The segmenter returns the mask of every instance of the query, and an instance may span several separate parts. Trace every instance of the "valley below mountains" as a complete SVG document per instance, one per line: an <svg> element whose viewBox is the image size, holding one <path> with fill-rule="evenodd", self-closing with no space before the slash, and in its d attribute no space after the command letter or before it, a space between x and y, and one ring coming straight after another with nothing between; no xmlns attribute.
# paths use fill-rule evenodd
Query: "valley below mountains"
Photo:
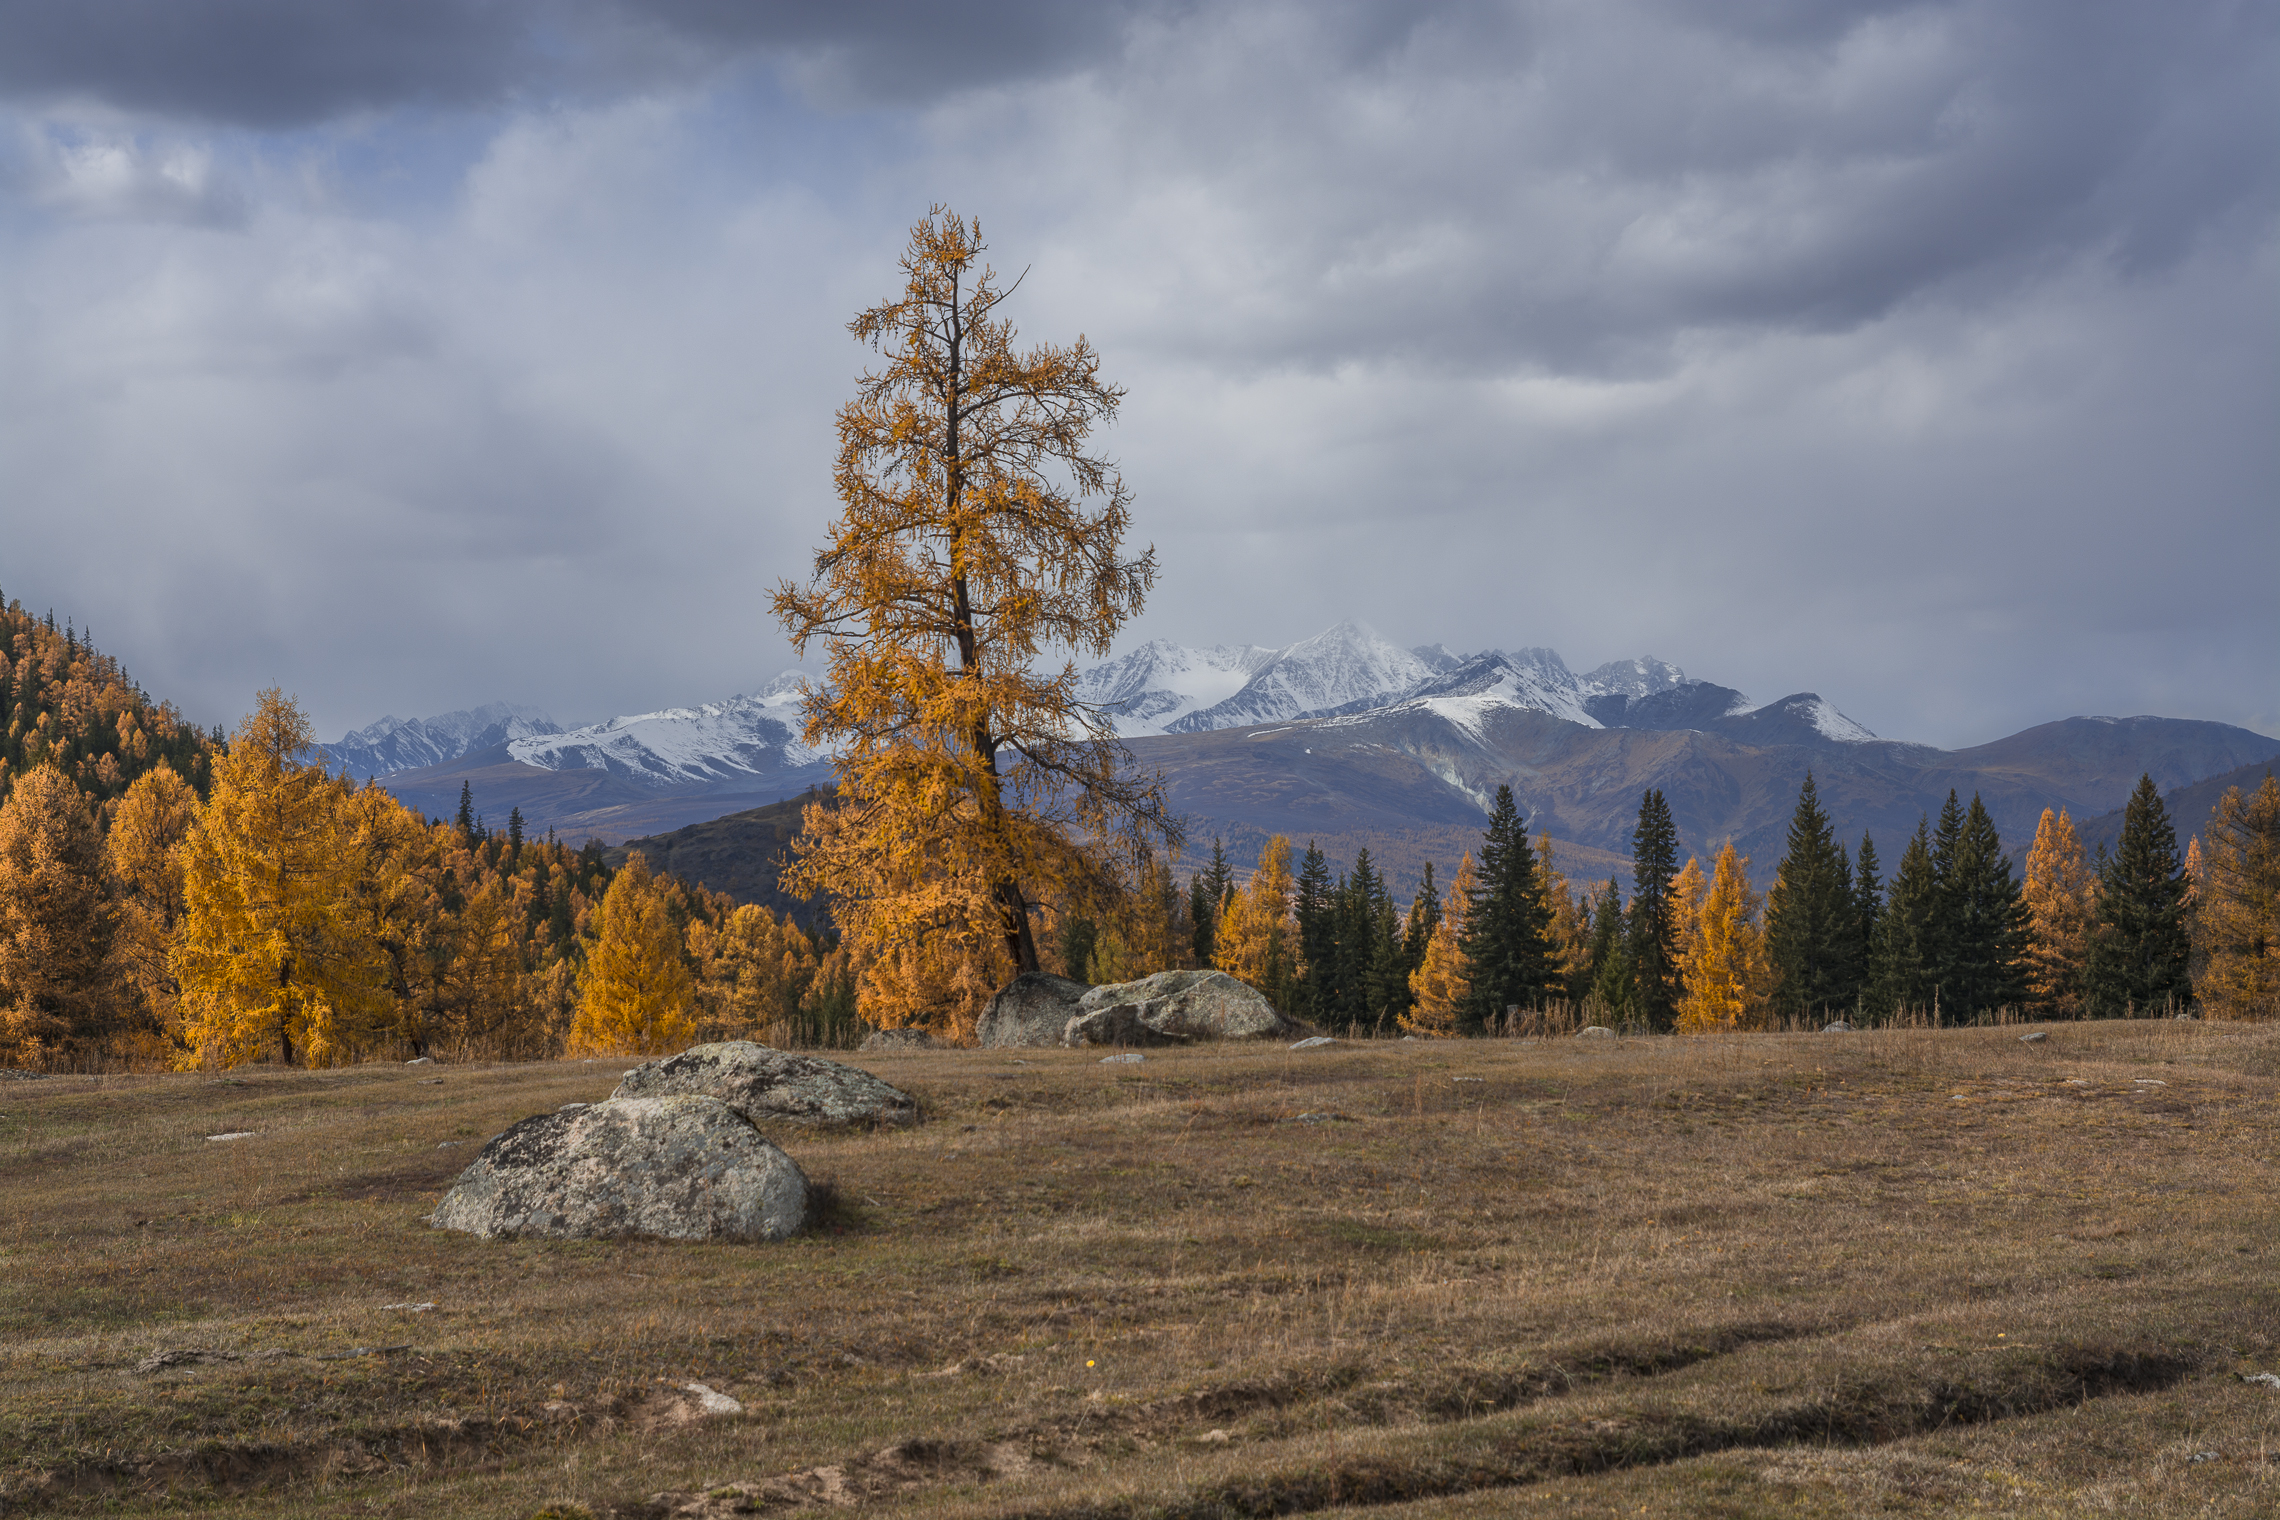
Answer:
<svg viewBox="0 0 2280 1520"><path fill-rule="evenodd" d="M2022 860L2043 808L2065 808L2093 841L2143 773L2178 798L2180 838L2198 829L2227 776L2255 778L2280 756L2280 740L2227 724L2157 717L2071 717L1957 751L1877 737L1813 691L1761 703L1653 658L1614 662L1578 675L1547 648L1455 654L1437 645L1404 650L1353 621L1279 650L1247 645L1194 649L1158 640L1080 674L1080 693L1109 713L1141 768L1158 772L1190 831L1189 868L1220 838L1243 867L1276 832L1347 862L1365 844L1399 896L1408 894L1427 860L1446 878L1463 851L1477 848L1496 786L1511 784L1532 836L1549 836L1572 881L1625 877L1641 792L1662 789L1687 852L1707 856L1730 837L1766 886L1806 771L1849 849L1870 831L1888 871L1921 816L1936 813L1949 790L1982 797L2015 861ZM413 808L449 817L465 788L494 829L518 808L529 831L677 854L676 873L722 875L710 885L758 900L773 893L773 861L786 843L788 809L769 806L830 782L829 758L800 744L796 672L750 695L562 730L536 711L502 704L408 724L388 718L327 749L335 768L377 779ZM733 816L760 809L746 843Z"/></svg>

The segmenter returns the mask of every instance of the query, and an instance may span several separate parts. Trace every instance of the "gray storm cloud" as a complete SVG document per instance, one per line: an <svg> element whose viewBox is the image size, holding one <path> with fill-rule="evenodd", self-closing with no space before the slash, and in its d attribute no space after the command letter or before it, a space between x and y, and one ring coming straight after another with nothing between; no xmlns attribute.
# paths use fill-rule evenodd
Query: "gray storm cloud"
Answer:
<svg viewBox="0 0 2280 1520"><path fill-rule="evenodd" d="M863 360L841 324L890 289L904 228L938 198L983 216L1001 267L1029 270L1014 316L1032 339L1090 335L1132 398L1111 436L1165 571L1141 635L1283 643L1351 614L1409 642L1556 646L1581 663L1648 651L1764 697L1815 687L1883 734L1963 744L2071 712L2151 711L2280 729L2275 309L2280 22L2248 5L1737 5L746 6L688 1L358 6L155 1L0 10L1 488L10 504L0 590L84 618L152 689L225 721L272 682L298 692L325 730L505 697L572 720L727 694L787 662L764 590L801 572L830 512L831 414Z"/></svg>

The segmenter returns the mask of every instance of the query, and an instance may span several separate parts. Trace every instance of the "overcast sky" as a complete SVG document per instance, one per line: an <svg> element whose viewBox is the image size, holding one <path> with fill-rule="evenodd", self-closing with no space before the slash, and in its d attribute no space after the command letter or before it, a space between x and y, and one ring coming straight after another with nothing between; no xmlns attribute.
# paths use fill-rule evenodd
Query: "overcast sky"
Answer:
<svg viewBox="0 0 2280 1520"><path fill-rule="evenodd" d="M2163 713L2280 731L2280 13L2256 0L1915 4L1576 0L1572 3L740 3L722 0L10 0L0 24L0 591L78 622L199 722L231 722L271 683L298 695L322 733L506 698L575 722L749 690L790 662L764 591L805 571L831 514L832 416L865 360L844 322L896 288L895 256L932 200L980 217L1000 269L1031 271L1010 311L1029 341L1089 335L1130 397L1110 434L1162 578L1130 638L1283 644L1353 615L1403 643L1556 648L1577 668L1648 652L1764 700L1810 688L1883 735L1961 746L2071 713Z"/></svg>

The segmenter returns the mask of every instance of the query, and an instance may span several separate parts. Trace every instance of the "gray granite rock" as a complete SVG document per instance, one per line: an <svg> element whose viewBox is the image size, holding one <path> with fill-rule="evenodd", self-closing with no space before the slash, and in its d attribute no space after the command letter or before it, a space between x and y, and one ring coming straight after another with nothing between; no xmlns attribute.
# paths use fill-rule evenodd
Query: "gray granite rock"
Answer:
<svg viewBox="0 0 2280 1520"><path fill-rule="evenodd" d="M1220 971L1165 971L1137 981L1094 987L1081 998L1078 1011L1065 1025L1062 1042L1072 1046L1107 1043L1150 1044L1281 1037L1308 1032L1305 1027L1281 1015L1256 989Z"/></svg>
<svg viewBox="0 0 2280 1520"><path fill-rule="evenodd" d="M807 1209L808 1183L796 1163L725 1102L704 1095L619 1099L524 1120L489 1142L452 1186L428 1221L431 1226L488 1237L602 1238L627 1236L754 1241L783 1239L801 1228Z"/></svg>
<svg viewBox="0 0 2280 1520"><path fill-rule="evenodd" d="M865 1052L946 1048L945 1043L926 1030L907 1028L876 1030L861 1042L859 1049Z"/></svg>
<svg viewBox="0 0 2280 1520"><path fill-rule="evenodd" d="M1089 990L1084 983L1042 972L1019 975L996 994L977 1022L977 1043L984 1048L1060 1046L1069 1020L1079 1012L1079 1003Z"/></svg>
<svg viewBox="0 0 2280 1520"><path fill-rule="evenodd" d="M854 1066L745 1041L731 1041L697 1046L628 1071L612 1095L616 1100L693 1094L719 1099L751 1121L778 1121L811 1126L916 1122L918 1104L909 1094Z"/></svg>

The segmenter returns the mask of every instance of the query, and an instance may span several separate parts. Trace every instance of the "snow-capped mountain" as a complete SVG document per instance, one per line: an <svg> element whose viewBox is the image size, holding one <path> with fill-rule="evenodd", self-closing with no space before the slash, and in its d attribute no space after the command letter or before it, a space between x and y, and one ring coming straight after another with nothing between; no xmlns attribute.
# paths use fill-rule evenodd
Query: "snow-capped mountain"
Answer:
<svg viewBox="0 0 2280 1520"><path fill-rule="evenodd" d="M639 784L662 788L737 782L810 766L825 758L801 742L800 673L788 672L756 694L731 697L725 701L619 717L579 728L514 739L505 747L512 760L546 770L601 769Z"/></svg>
<svg viewBox="0 0 2280 1520"><path fill-rule="evenodd" d="M1739 691L1687 676L1679 666L1649 656L1609 662L1579 676L1551 649L1490 650L1464 657L1437 643L1404 651L1359 621L1349 620L1279 651L1239 645L1193 650L1162 639L1080 674L1078 691L1087 700L1108 706L1119 735L1129 738L1358 715L1402 706L1429 712L1477 738L1488 713L1501 709L1539 712L1590 728L1705 729L1742 719L1770 741L1865 743L1875 736L1811 692L1756 710Z"/></svg>
<svg viewBox="0 0 2280 1520"><path fill-rule="evenodd" d="M1322 633L1279 650L1257 667L1240 689L1215 704L1192 711L1160 726L1164 732L1198 732L1266 723L1350 709L1357 703L1377 704L1403 695L1436 675L1436 664L1383 638L1367 625L1349 618Z"/></svg>
<svg viewBox="0 0 2280 1520"><path fill-rule="evenodd" d="M1118 734L1128 737L1161 733L1171 724L1197 711L1211 708L1237 695L1260 669L1278 657L1280 650L1248 645L1190 649L1165 640L1154 640L1122 656L1080 672L1076 690L1080 699L1109 709Z"/></svg>
<svg viewBox="0 0 2280 1520"><path fill-rule="evenodd" d="M519 739L560 733L559 726L538 709L496 701L474 708L409 721L388 715L323 747L329 770L363 779L441 764L474 752Z"/></svg>

